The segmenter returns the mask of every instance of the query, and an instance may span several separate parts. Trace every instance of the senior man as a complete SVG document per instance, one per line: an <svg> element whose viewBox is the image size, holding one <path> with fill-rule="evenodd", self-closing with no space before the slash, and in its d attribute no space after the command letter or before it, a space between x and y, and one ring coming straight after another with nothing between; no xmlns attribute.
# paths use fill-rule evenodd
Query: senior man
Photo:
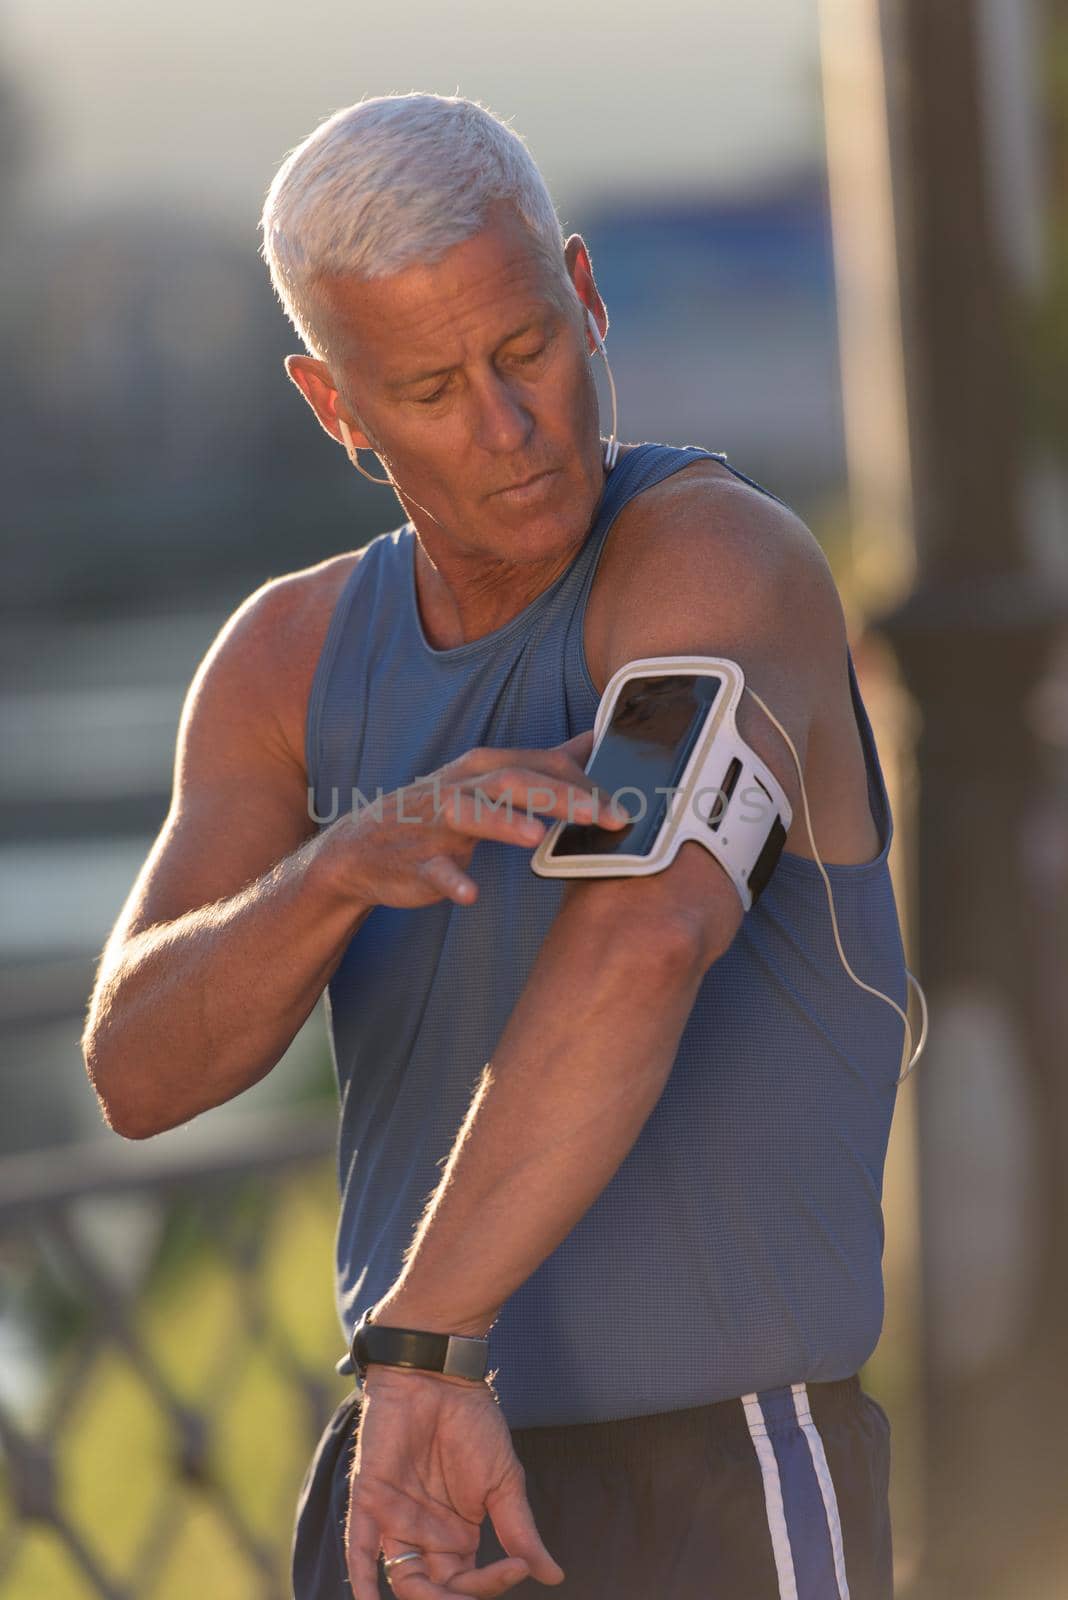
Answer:
<svg viewBox="0 0 1068 1600"><path fill-rule="evenodd" d="M558 881L533 874L529 856L548 819L581 815L597 702L615 669L645 655L710 654L733 658L795 743L845 950L863 981L905 1003L905 963L887 859L894 823L832 576L814 536L780 500L708 450L602 440L593 370L608 323L582 237L564 237L545 186L520 137L471 100L416 94L369 99L332 115L285 159L263 207L263 252L278 294L308 350L285 365L322 426L363 472L359 450L375 450L409 520L356 550L265 583L235 611L197 671L180 722L173 805L104 953L84 1038L87 1065L113 1128L143 1138L233 1097L271 1070L325 989L340 1095L338 1303L345 1336L372 1309L373 1327L488 1340L488 1380L374 1359L324 1430L302 1490L292 1555L296 1600L431 1600L558 1588L570 1600L886 1600L892 1594L888 1420L856 1376L878 1339L883 1315L881 1182L902 1048L901 1021L843 971L786 741L747 697L737 727L789 796L794 818L772 877L748 914L721 863L689 840L668 869L647 876Z"/></svg>

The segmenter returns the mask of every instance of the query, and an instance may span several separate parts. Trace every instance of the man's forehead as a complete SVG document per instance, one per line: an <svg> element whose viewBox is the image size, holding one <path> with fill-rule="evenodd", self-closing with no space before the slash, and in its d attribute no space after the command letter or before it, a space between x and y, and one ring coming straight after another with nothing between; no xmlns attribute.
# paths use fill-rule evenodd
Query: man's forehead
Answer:
<svg viewBox="0 0 1068 1600"><path fill-rule="evenodd" d="M370 279L341 274L320 280L317 295L333 328L332 345L353 359L373 353L385 379L393 384L423 376L422 352L445 354L445 347L475 333L499 342L519 334L525 327L560 316L565 304L564 285L521 225L494 224L455 246L434 262L413 264L399 272Z"/></svg>

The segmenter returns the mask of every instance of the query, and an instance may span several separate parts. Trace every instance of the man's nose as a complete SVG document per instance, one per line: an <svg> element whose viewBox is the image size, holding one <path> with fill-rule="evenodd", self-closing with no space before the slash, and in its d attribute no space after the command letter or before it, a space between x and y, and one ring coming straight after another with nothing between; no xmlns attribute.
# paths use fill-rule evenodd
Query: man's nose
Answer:
<svg viewBox="0 0 1068 1600"><path fill-rule="evenodd" d="M520 388L503 375L494 375L487 378L477 393L478 416L477 427L478 444L495 453L514 453L525 445L533 428L534 419Z"/></svg>

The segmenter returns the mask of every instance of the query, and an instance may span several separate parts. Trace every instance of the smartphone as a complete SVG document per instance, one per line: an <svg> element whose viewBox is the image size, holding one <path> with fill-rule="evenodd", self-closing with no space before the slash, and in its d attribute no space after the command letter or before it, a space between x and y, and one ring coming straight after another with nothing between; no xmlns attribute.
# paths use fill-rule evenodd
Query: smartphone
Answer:
<svg viewBox="0 0 1068 1600"><path fill-rule="evenodd" d="M586 768L587 775L606 796L618 795L618 803L635 819L625 827L610 829L591 823L566 823L546 851L547 862L578 855L648 855L654 845L672 796L656 790L677 789L709 711L723 687L721 676L682 674L632 678L625 684L615 702L608 725Z"/></svg>

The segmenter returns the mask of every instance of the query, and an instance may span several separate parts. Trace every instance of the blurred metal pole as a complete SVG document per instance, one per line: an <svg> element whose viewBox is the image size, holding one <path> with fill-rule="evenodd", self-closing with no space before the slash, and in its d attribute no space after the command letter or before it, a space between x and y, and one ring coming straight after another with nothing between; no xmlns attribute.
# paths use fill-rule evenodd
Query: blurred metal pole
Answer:
<svg viewBox="0 0 1068 1600"><path fill-rule="evenodd" d="M909 1600L1040 1600L1067 1592L1064 1441L1068 1434L1068 1181L1065 1053L1068 929L1064 808L1050 790L1054 755L1042 742L1041 712L1052 649L1068 618L1062 568L1047 564L1029 491L1034 462L1025 429L1017 312L1022 286L1007 242L1019 238L1019 224L1007 221L1004 151L993 142L1038 113L990 40L1033 14L1030 0L851 0L863 12L878 4L886 98L858 115L887 115L899 269L916 567L916 589L880 617L920 713L917 882L918 968L931 1008L931 1041L916 1070L922 1206L926 1543L920 1576L908 1585Z"/></svg>
<svg viewBox="0 0 1068 1600"><path fill-rule="evenodd" d="M857 605L870 648L870 615L900 602L915 583L916 557L912 521L910 460L884 72L878 0L819 0L820 51L849 501L849 599ZM884 1402L892 1420L892 1508L895 1578L899 1595L915 1579L927 1535L922 1427L922 1331L916 1079L909 1079L897 1099L883 1177L885 1314L880 1342L863 1374L866 1385ZM915 710L888 648L880 652L885 664L875 684L864 681L865 698L884 690L873 709L896 825L891 865L909 965L919 969L915 923Z"/></svg>
<svg viewBox="0 0 1068 1600"><path fill-rule="evenodd" d="M850 572L865 612L900 601L913 585L916 573L901 317L883 57L878 0L819 0L821 68L850 515Z"/></svg>

